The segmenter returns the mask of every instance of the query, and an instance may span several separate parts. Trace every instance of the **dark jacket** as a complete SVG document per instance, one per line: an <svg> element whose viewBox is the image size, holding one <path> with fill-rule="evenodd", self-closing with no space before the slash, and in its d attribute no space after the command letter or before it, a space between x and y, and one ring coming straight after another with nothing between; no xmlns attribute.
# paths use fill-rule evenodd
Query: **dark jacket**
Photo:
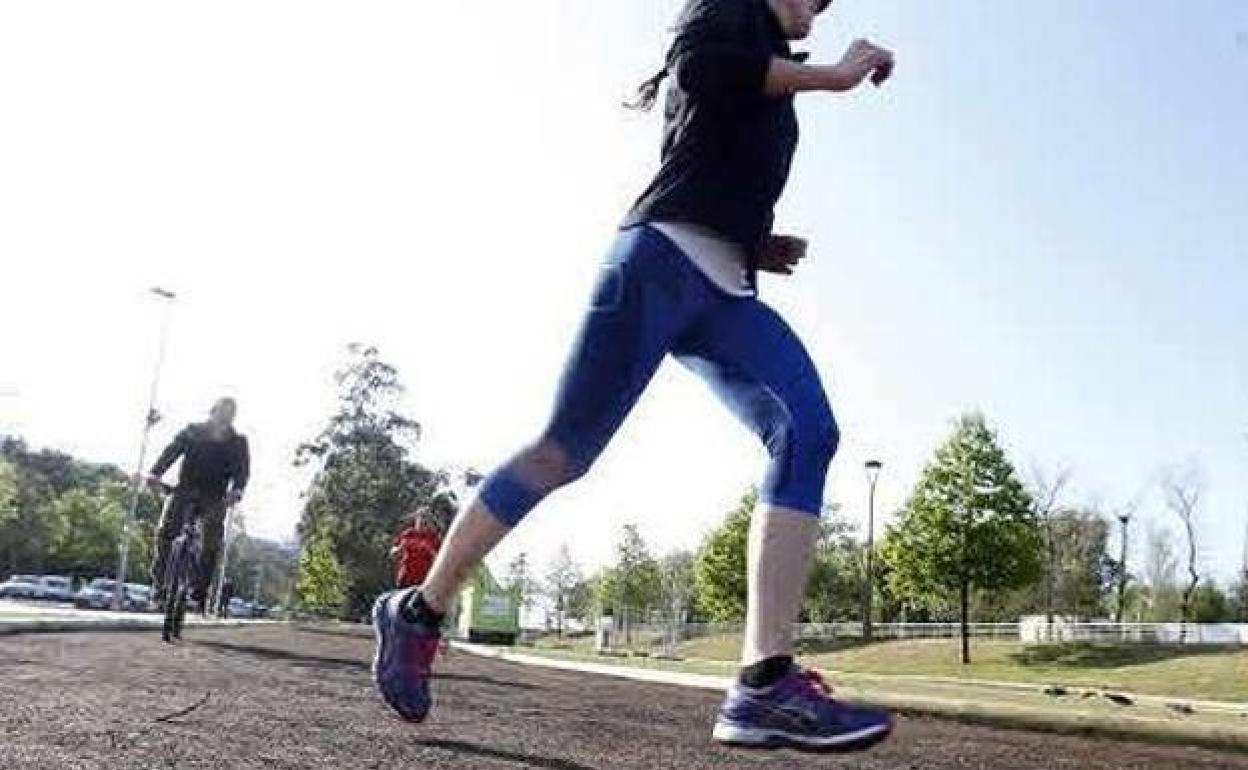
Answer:
<svg viewBox="0 0 1248 770"><path fill-rule="evenodd" d="M151 475L161 477L178 458L182 458L178 486L180 490L191 491L216 497L224 496L232 481L234 491L243 492L249 477L249 450L246 437L230 429L224 439L214 441L208 424L191 424L181 431L159 457L151 469Z"/></svg>
<svg viewBox="0 0 1248 770"><path fill-rule="evenodd" d="M774 207L785 187L798 139L798 125L792 97L769 97L764 94L765 79L772 57L802 59L792 53L778 22L764 0L689 0L677 23L675 40L665 60L670 79L666 96L661 168L622 224L626 227L653 221L687 222L704 226L741 245L752 258L771 231Z"/></svg>

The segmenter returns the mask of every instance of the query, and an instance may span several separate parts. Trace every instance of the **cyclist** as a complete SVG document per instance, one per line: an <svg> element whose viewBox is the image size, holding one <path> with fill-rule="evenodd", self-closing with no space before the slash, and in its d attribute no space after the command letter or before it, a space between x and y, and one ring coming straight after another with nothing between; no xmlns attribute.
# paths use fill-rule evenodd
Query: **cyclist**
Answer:
<svg viewBox="0 0 1248 770"><path fill-rule="evenodd" d="M207 596L223 540L225 511L241 499L249 477L250 461L247 438L233 429L237 408L235 400L227 397L214 402L207 422L189 425L181 431L161 454L151 468L149 481L155 486L174 463L181 457L178 483L172 499L162 515L156 539L156 552L152 567L152 578L156 602L163 601L162 590L165 565L171 543L181 530L187 517L197 510L202 522L202 553L199 573L190 596L207 615Z"/></svg>
<svg viewBox="0 0 1248 770"><path fill-rule="evenodd" d="M837 701L816 674L794 665L791 626L799 608L817 535L826 471L838 444L839 432L815 366L790 327L756 295L757 270L789 275L806 250L803 238L772 234L773 208L785 186L798 135L793 96L800 92L846 92L869 78L878 86L892 73L892 53L865 41L855 42L835 66L812 66L790 51L789 42L805 38L830 0L688 0L679 18L664 70L643 85L638 106L649 106L668 75L661 166L624 221L602 273L563 374L552 417L539 437L486 478L478 498L456 520L424 584L379 596L373 615L379 639L373 677L387 705L407 720L423 721L430 707L429 678L443 616L455 591L488 552L548 494L584 474L610 439L668 353L705 379L718 396L764 442L771 459L751 526L748 563L748 605L741 671L719 712L712 737L731 744L791 746L800 749L861 748L886 736L893 727L888 713Z"/></svg>

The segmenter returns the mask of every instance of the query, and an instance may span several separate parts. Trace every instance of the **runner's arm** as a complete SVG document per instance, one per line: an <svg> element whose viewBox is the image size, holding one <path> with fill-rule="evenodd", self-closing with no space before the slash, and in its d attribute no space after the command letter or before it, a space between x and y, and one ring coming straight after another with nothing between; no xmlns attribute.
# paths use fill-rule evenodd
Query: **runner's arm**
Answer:
<svg viewBox="0 0 1248 770"><path fill-rule="evenodd" d="M172 441L159 456L151 468L149 475L159 480L177 460L187 451L191 439L189 434L191 429L188 427L179 432Z"/></svg>
<svg viewBox="0 0 1248 770"><path fill-rule="evenodd" d="M891 75L893 64L893 54L865 40L859 40L854 42L836 65L811 65L778 57L772 59L768 69L764 89L767 96L782 96L804 92L820 91L827 92L842 92L854 89L869 75L876 86L880 85Z"/></svg>
<svg viewBox="0 0 1248 770"><path fill-rule="evenodd" d="M245 436L239 436L238 455L236 459L234 471L232 475L232 491L237 497L241 497L249 480L250 470L250 462L249 445Z"/></svg>
<svg viewBox="0 0 1248 770"><path fill-rule="evenodd" d="M669 57L668 66L682 90L703 98L724 100L782 96L809 91L839 92L854 89L868 74L877 73L877 86L887 75L886 68L891 69L891 54L863 40L854 43L841 61L834 65L811 65L804 63L806 54L797 54L792 59L774 55L770 50L742 44L739 34L741 5L728 2L704 0L681 21Z"/></svg>

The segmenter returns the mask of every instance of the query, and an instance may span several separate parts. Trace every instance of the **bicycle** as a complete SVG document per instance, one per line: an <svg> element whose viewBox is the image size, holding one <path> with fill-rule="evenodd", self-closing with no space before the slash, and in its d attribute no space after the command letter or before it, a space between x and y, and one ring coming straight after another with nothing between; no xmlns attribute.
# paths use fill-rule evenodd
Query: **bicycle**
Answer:
<svg viewBox="0 0 1248 770"><path fill-rule="evenodd" d="M164 603L163 611L162 640L167 643L172 643L181 639L181 632L185 615L188 592L197 581L202 556L203 526L199 502L193 500L184 516L178 535L171 542L161 581L161 586ZM178 489L161 481L154 481L155 485L172 501Z"/></svg>

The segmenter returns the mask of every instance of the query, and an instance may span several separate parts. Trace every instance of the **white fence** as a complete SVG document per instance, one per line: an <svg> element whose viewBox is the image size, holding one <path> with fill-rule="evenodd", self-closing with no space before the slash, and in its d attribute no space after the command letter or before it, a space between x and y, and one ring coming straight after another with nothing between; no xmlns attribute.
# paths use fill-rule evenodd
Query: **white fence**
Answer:
<svg viewBox="0 0 1248 770"><path fill-rule="evenodd" d="M1050 625L1043 616L1022 618L1018 623L968 623L969 636L979 640L1018 641L1030 644L1081 642L1210 645L1248 645L1248 624L1146 623L1081 622L1056 617ZM739 637L744 628L739 624L648 622L629 624L626 635L630 645L671 651L682 642L721 637ZM874 640L934 639L959 639L961 626L957 623L882 623L871 626ZM794 637L803 642L849 642L863 638L863 624L855 622L794 624ZM625 638L625 628L616 628L611 635L614 644L622 644Z"/></svg>
<svg viewBox="0 0 1248 770"><path fill-rule="evenodd" d="M957 623L877 623L872 625L872 638L878 640L921 639L940 639L959 638L962 627ZM818 624L796 624L794 628L796 638L800 640L852 640L864 638L863 624L856 622ZM976 638L1007 640L1018 640L1020 634L1019 623L969 623L968 628L969 636Z"/></svg>
<svg viewBox="0 0 1248 770"><path fill-rule="evenodd" d="M1154 623L1079 622L1057 617L1050 625L1044 617L1026 617L1019 623L1019 639L1024 642L1037 644L1071 642L1117 642L1163 644L1218 645L1248 645L1248 624Z"/></svg>

